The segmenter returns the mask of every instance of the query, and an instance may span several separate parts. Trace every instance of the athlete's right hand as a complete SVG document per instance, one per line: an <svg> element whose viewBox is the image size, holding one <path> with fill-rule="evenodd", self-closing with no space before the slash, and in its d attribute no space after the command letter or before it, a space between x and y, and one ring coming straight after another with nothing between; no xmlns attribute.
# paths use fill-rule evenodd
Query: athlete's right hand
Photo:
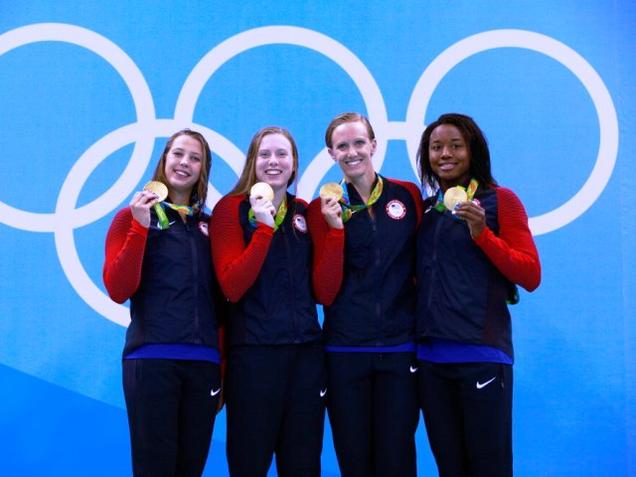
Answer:
<svg viewBox="0 0 636 477"><path fill-rule="evenodd" d="M255 218L257 222L263 223L273 228L275 224L274 219L275 213L276 215L276 210L272 202L261 197L257 196L258 197L250 197L250 202Z"/></svg>
<svg viewBox="0 0 636 477"><path fill-rule="evenodd" d="M340 203L334 197L330 197L324 198L320 197L321 205L321 211L325 220L330 227L336 229L343 229L342 213L342 209Z"/></svg>
<svg viewBox="0 0 636 477"><path fill-rule="evenodd" d="M135 193L129 205L134 219L147 229L150 225L151 216L150 212L150 208L154 205L159 202L159 197L154 192L143 190Z"/></svg>

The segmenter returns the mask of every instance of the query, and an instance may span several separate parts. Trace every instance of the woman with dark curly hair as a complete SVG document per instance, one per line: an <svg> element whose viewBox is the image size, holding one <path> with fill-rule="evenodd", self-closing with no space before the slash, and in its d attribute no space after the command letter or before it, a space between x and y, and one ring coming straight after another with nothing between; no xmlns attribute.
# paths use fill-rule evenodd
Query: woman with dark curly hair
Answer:
<svg viewBox="0 0 636 477"><path fill-rule="evenodd" d="M512 191L497 184L491 173L490 154L484 135L472 118L461 114L444 114L426 128L421 138L418 155L422 183L436 192L424 204L424 216L417 238L417 291L418 301L417 324L418 390L429 440L441 476L512 476L512 422L513 348L511 336L511 322L508 303L517 301L516 284L530 291L538 287L541 273L539 259L523 205Z"/></svg>

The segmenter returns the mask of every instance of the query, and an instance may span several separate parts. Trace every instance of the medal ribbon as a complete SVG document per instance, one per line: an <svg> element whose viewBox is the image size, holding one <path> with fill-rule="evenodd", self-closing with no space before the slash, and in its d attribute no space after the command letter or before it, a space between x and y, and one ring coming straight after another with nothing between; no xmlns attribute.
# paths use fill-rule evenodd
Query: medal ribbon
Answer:
<svg viewBox="0 0 636 477"><path fill-rule="evenodd" d="M169 221L163 209L162 204L163 203L158 203L153 206L153 207L156 214L158 218L159 223L158 226L160 230L164 230L168 228L169 228Z"/></svg>
<svg viewBox="0 0 636 477"><path fill-rule="evenodd" d="M477 190L479 184L476 179L472 178L469 183L467 188L462 187L462 189L466 190L467 196L467 200L470 201L472 200ZM442 213L446 210L446 208L443 202L443 194L441 188L439 188L437 196L437 201L434 207L435 210Z"/></svg>
<svg viewBox="0 0 636 477"><path fill-rule="evenodd" d="M168 207L176 211L183 216L194 216L199 210L198 206L191 207L193 206L177 205L164 201L154 205L154 209L158 218L159 222L159 228L162 230L169 228L170 224L167 216L164 210L165 207Z"/></svg>
<svg viewBox="0 0 636 477"><path fill-rule="evenodd" d="M285 197L279 207L275 215L274 220L274 230L276 231L283 222L287 212L287 201L286 197ZM249 222L252 227L256 228L258 224L257 223L254 212L252 208L250 208L248 214L248 218Z"/></svg>
<svg viewBox="0 0 636 477"><path fill-rule="evenodd" d="M340 184L343 190L343 195L339 202L341 206L343 223L347 222L352 216L355 213L368 208L374 204L380 197L383 190L383 182L382 177L378 175L376 183L371 193L367 202L363 204L351 204L348 195L347 188L344 177L341 181Z"/></svg>

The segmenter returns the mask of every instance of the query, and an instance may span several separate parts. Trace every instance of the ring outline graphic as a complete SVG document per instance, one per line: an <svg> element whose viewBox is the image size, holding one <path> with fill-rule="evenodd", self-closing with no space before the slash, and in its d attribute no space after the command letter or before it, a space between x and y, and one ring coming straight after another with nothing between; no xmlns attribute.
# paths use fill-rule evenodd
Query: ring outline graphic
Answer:
<svg viewBox="0 0 636 477"><path fill-rule="evenodd" d="M186 80L178 97L174 118L191 121L196 104L203 88L217 70L228 61L238 55L253 48L272 45L288 45L304 47L321 54L334 62L349 75L360 92L366 107L369 118L377 133L377 149L372 162L378 171L382 168L388 141L383 131L388 130L387 112L380 89L372 75L358 57L340 43L321 33L305 28L290 26L267 26L244 31L225 40L207 53L197 64ZM308 165L299 180L298 189L314 192L319 187L319 182L334 163L324 147Z"/></svg>
<svg viewBox="0 0 636 477"><path fill-rule="evenodd" d="M33 43L50 41L67 43L83 47L103 58L117 71L130 91L135 108L138 124L155 120L155 111L151 93L143 75L136 65L128 55L110 40L88 29L69 24L53 23L40 23L17 28L0 35L0 56L13 49ZM33 232L53 232L60 226L56 222L66 221L69 226L78 227L96 220L94 216L102 217L111 211L110 203L121 203L129 194L131 189L141 180L149 163L155 139L142 135L135 144L131 158L123 172L111 187L98 198L77 209L60 211L55 213L39 213L27 212L10 206L0 201L0 216L7 225ZM82 174L77 161L68 175Z"/></svg>
<svg viewBox="0 0 636 477"><path fill-rule="evenodd" d="M617 114L610 94L600 76L582 56L565 44L545 35L530 31L506 29L489 31L476 34L459 41L448 48L435 58L426 69L415 86L407 109L407 124L414 124L424 117L430 100L435 89L448 72L462 61L477 53L499 48L521 48L536 51L554 59L570 70L585 87L592 100L598 115L600 131L599 149L596 162L589 177L578 192L562 205L553 210L529 219L530 228L535 236L554 231L575 220L594 204L605 188L612 174L618 154L619 133ZM415 159L418 145L418 138L411 134L406 137L409 156L413 169L417 175ZM421 96L423 102L419 106L414 100Z"/></svg>

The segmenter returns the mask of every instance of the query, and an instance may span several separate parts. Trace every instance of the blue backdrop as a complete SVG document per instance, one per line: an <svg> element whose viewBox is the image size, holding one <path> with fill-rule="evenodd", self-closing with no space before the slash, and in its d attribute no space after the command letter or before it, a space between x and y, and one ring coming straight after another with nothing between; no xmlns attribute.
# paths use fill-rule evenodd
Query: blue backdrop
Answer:
<svg viewBox="0 0 636 477"><path fill-rule="evenodd" d="M168 134L186 126L204 131L214 151L210 206L234 184L252 133L266 124L280 124L293 131L302 157L298 195L311 199L320 183L340 178L323 148L323 132L331 117L347 109L368 112L380 140L375 165L386 175L415 181L414 152L423 127L444 111L472 114L489 137L496 180L518 192L527 209L543 265L543 285L512 308L515 344L514 449L516 475L636 475L636 292L636 222L633 208L636 201L636 32L636 6L631 0L532 2L467 1L229 2L76 1L52 2L0 0L0 147L3 172L0 194L0 283L0 471L1 475L127 475L130 471L129 444L121 384L120 359L128 308L110 302L104 294L101 278L104 236L114 214L149 177ZM217 421L206 475L225 475L225 413ZM422 426L417 435L420 476L436 473ZM328 427L323 456L324 475L339 474Z"/></svg>

